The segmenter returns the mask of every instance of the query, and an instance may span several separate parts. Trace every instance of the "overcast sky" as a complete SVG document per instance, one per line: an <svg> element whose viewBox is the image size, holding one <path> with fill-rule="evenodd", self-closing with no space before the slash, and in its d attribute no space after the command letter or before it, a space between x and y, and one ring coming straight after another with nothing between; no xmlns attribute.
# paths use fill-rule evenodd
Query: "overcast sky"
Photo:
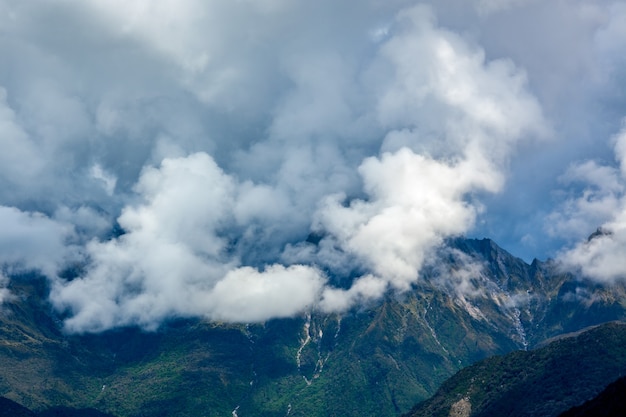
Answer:
<svg viewBox="0 0 626 417"><path fill-rule="evenodd" d="M95 331L131 324L155 329L164 318L186 316L246 322L294 315L310 309L341 311L390 291L404 291L420 279L420 270L449 236L488 237L524 260L556 258L568 269L608 284L626 275L626 2L605 0L444 0L420 3L406 0L158 0L0 0L0 286L5 288L12 273L36 268L51 280L53 305L71 314L66 324L68 331ZM81 265L80 276L70 282L58 275L69 266ZM604 233L588 243L586 238L600 227ZM349 278L355 281L350 288L337 288ZM11 295L0 288L0 301Z"/></svg>

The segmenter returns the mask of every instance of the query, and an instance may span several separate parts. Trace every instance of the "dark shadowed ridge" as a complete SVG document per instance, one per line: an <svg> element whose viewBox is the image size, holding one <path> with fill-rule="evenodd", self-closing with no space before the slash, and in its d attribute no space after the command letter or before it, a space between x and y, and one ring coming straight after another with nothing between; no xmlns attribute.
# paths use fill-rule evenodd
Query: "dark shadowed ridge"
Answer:
<svg viewBox="0 0 626 417"><path fill-rule="evenodd" d="M26 408L19 404L9 399L4 397L0 397L0 417L36 417L35 413Z"/></svg>
<svg viewBox="0 0 626 417"><path fill-rule="evenodd" d="M460 416L472 417L525 416L548 417L555 416L596 396L611 382L626 375L626 323L608 323L579 334L557 340L542 348L526 352L520 351L486 359L462 370L444 383L432 398L416 406L406 417L447 417L453 412Z"/></svg>
<svg viewBox="0 0 626 417"><path fill-rule="evenodd" d="M49 409L42 411L36 414L37 417L116 417L110 414L107 414L91 408L81 409L77 409L66 407L54 407Z"/></svg>
<svg viewBox="0 0 626 417"><path fill-rule="evenodd" d="M104 413L94 409L77 409L66 407L55 407L36 413L21 405L16 402L4 397L0 397L0 417L116 417L112 415Z"/></svg>
<svg viewBox="0 0 626 417"><path fill-rule="evenodd" d="M626 377L623 377L612 383L596 397L580 406L575 407L561 414L559 417L623 417L626 413Z"/></svg>

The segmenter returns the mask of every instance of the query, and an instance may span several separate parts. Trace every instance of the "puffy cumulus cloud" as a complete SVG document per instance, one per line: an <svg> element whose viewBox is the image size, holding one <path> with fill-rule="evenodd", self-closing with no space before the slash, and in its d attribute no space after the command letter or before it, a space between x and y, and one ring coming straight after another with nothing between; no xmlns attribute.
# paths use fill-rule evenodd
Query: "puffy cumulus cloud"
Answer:
<svg viewBox="0 0 626 417"><path fill-rule="evenodd" d="M415 281L419 270L428 251L439 245L446 236L462 234L470 227L474 219L476 208L464 201L464 192L473 186L465 169L418 155L404 148L394 154L385 153L380 159L374 158L366 160L360 169L364 179L364 184L370 200L355 200L344 206L344 196L333 196L324 201L317 214L317 228L329 233L343 251L354 253L361 259L378 275L388 280L398 289L407 289L410 283Z"/></svg>
<svg viewBox="0 0 626 417"><path fill-rule="evenodd" d="M210 295L208 305L210 316L216 319L243 322L253 322L272 318L289 317L308 309L314 308L318 302L325 280L321 272L311 267L300 265L294 265L287 267L280 265L267 266L262 272L250 267L243 267L232 270L216 284Z"/></svg>
<svg viewBox="0 0 626 417"><path fill-rule="evenodd" d="M616 157L620 165L619 169L599 165L594 162L585 162L572 168L568 175L576 174L576 179L583 181L586 186L579 195L567 199L560 209L552 213L558 228L579 227L578 234L585 233L589 234L599 225L601 226L587 239L578 243L570 249L561 252L557 258L565 269L577 271L586 277L607 283L626 279L626 267L623 261L626 250L626 196L624 192L626 185L626 118L621 131L613 138Z"/></svg>
<svg viewBox="0 0 626 417"><path fill-rule="evenodd" d="M253 322L292 315L314 306L325 280L323 274L313 267L298 265L289 266L271 265L260 271L251 267L240 267L238 254L231 239L243 240L256 238L243 231L233 236L232 230L250 226L255 218L265 218L272 203L272 191L266 187L238 182L219 168L211 157L203 152L182 158L164 159L160 167L146 167L134 189L141 201L126 207L117 221L126 233L108 241L93 240L86 245L87 268L84 275L70 281L56 280L51 296L52 301L60 310L69 310L73 315L65 323L67 331L99 331L117 326L136 325L151 329L157 328L161 321L171 317L205 316L217 320Z"/></svg>
<svg viewBox="0 0 626 417"><path fill-rule="evenodd" d="M318 253L324 258L325 248L354 255L377 277L357 282L354 289L344 292L346 299L351 300L366 295L379 297L388 286L377 282L388 283L393 289L406 290L415 282L426 258L449 236L461 235L471 229L482 206L471 199L471 195L483 192L497 192L503 185L506 162L516 141L529 132L540 134L545 127L538 103L524 88L525 78L509 61L485 62L482 51L471 47L456 35L436 27L429 8L417 7L398 16L398 31L381 50L384 62L394 74L391 85L386 85L380 95L379 118L393 127L415 124L416 128L390 131L382 147L395 150L363 161L359 168L367 198L347 201L345 195L340 194L327 197L316 213L314 228L332 242ZM338 304L339 290L328 293L330 304ZM360 291L361 284L380 291Z"/></svg>
<svg viewBox="0 0 626 417"><path fill-rule="evenodd" d="M528 91L526 74L507 59L486 61L484 50L468 42L455 33L438 27L431 9L426 7L415 7L398 15L394 35L380 50L380 60L375 67L374 74L391 82L381 84L379 91L380 100L377 104L377 115L384 126L391 128L382 149L395 150L401 146L409 146L419 152L426 152L438 157L474 152L485 154L487 163L491 159L500 162L510 155L512 145L525 133L547 133L547 128L542 119L540 105Z"/></svg>

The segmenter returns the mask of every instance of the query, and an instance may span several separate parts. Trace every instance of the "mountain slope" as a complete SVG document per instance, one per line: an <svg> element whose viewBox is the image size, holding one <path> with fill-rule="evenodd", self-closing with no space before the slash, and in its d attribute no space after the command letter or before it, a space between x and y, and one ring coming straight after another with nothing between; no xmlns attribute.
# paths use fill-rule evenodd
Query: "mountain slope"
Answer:
<svg viewBox="0 0 626 417"><path fill-rule="evenodd" d="M390 294L382 301L342 315L327 315L316 312L293 318L248 325L213 323L192 319L171 321L152 334L133 328L86 335L63 335L60 321L46 301L46 281L34 274L12 277L9 286L14 297L0 308L0 362L0 394L38 412L56 406L97 409L120 417L149 415L208 416L228 415L285 416L394 416L409 410L414 404L433 395L441 383L462 368L487 357L532 347L548 338L610 320L626 318L624 287L604 288L559 272L553 263L536 261L529 265L498 247L493 241L457 239L438 255L437 261L423 271L421 280L411 291L398 295Z"/></svg>
<svg viewBox="0 0 626 417"><path fill-rule="evenodd" d="M623 377L612 383L606 388L596 397L559 415L559 417L619 417L623 416L626 409L626 377Z"/></svg>
<svg viewBox="0 0 626 417"><path fill-rule="evenodd" d="M35 417L34 413L26 408L15 402L3 397L0 397L0 417Z"/></svg>
<svg viewBox="0 0 626 417"><path fill-rule="evenodd" d="M576 336L562 338L534 351L520 351L490 358L464 369L444 383L435 395L412 410L406 417L447 416L454 411L464 410L460 415L476 417L517 416L554 416L595 396L609 383L626 374L626 323L609 323L581 333Z"/></svg>

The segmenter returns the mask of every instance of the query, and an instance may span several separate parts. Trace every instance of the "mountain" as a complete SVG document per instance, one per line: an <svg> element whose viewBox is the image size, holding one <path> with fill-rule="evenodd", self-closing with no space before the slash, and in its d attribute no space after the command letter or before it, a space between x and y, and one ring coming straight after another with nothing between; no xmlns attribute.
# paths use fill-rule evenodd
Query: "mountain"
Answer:
<svg viewBox="0 0 626 417"><path fill-rule="evenodd" d="M433 397L415 407L406 417L446 417L451 415L468 417L533 416L549 417L555 416L594 397L606 387L608 383L626 375L626 323L609 323L573 336L561 338L533 351L519 351L486 359L462 370L445 382Z"/></svg>
<svg viewBox="0 0 626 417"><path fill-rule="evenodd" d="M530 265L503 250L490 240L455 239L422 271L420 280L409 293L392 294L374 304L341 315L312 312L298 317L248 325L209 322L197 319L177 319L163 324L157 332L146 332L132 327L95 334L69 335L61 331L62 321L47 302L47 280L34 273L11 277L9 289L14 296L0 307L0 394L39 413L52 407L91 408L120 417L224 415L288 416L397 416L434 394L440 385L457 371L484 358L534 347L550 338L596 324L626 318L625 286L604 287L559 271L554 262L533 261Z"/></svg>
<svg viewBox="0 0 626 417"><path fill-rule="evenodd" d="M623 416L626 409L626 377L623 377L612 383L597 396L581 405L574 407L559 415L559 417L619 417Z"/></svg>
<svg viewBox="0 0 626 417"><path fill-rule="evenodd" d="M0 397L0 417L35 417L34 413L26 408L15 402L3 397Z"/></svg>
<svg viewBox="0 0 626 417"><path fill-rule="evenodd" d="M111 416L93 409L76 409L65 407L54 407L38 413L36 413L9 399L0 396L0 417L111 417Z"/></svg>

